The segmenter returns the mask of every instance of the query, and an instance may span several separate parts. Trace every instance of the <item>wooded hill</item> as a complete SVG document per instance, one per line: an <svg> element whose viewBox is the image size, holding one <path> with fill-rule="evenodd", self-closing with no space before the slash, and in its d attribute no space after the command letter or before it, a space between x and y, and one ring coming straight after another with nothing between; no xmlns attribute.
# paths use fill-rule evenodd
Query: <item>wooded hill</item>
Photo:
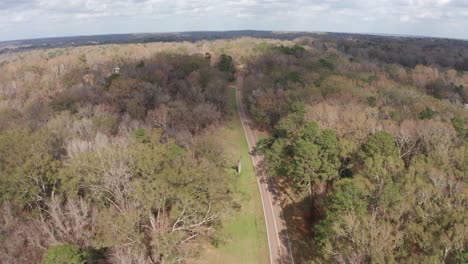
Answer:
<svg viewBox="0 0 468 264"><path fill-rule="evenodd" d="M282 187L285 211L302 217L290 217L289 226L293 233L293 242L297 261L301 263L462 263L466 260L467 222L466 172L468 168L466 124L468 113L460 102L465 96L468 73L440 67L419 65L408 69L401 65L380 63L355 58L334 48L316 47L312 40L300 40L313 45L269 46L264 54L248 65L244 91L250 112L257 124L270 132L272 136L257 144L257 152L265 155L268 169ZM450 84L460 87L459 92L449 89ZM439 85L436 96L432 88Z"/></svg>
<svg viewBox="0 0 468 264"><path fill-rule="evenodd" d="M467 112L462 103L467 101L468 78L459 57L448 55L449 63L438 59L450 47L438 42L428 51L413 43L375 44L372 39L364 43L342 39L302 38L287 40L245 38L213 41L111 45L36 50L0 55L0 243L0 255L5 263L56 263L59 259L74 263L90 262L119 263L163 263L196 260L207 244L218 245L224 217L230 217L242 205L233 200L232 178L236 176L225 150L210 135L224 127L232 116L228 86L236 76L245 76L243 91L247 106L257 126L271 135L257 145L257 153L265 153L267 166L278 185L292 240L292 246L297 263L359 263L378 262L401 263L461 263L466 260L467 230L466 168ZM427 59L405 63L391 54L401 48L416 49ZM466 57L465 42L456 43L461 47L454 50Z"/></svg>

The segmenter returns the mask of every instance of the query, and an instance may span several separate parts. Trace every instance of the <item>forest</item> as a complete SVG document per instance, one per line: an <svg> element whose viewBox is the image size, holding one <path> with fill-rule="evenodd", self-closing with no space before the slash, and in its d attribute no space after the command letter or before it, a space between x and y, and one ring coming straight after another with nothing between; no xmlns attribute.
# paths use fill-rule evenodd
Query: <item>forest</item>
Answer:
<svg viewBox="0 0 468 264"><path fill-rule="evenodd" d="M401 65L359 60L336 49L319 47L309 40L300 40L313 45L274 46L247 67L244 90L250 112L258 125L270 132L271 136L260 141L256 147L256 155L265 155L267 168L282 188L287 212L301 218L290 217L289 227L300 235L293 241L296 258L303 263L465 263L467 259L467 224L466 173L468 164L466 144L468 130L465 126L468 115L462 104L466 99L467 73L437 65L408 67ZM460 87L453 90L449 86Z"/></svg>
<svg viewBox="0 0 468 264"><path fill-rule="evenodd" d="M287 225L291 233L293 253L297 263L467 263L468 252L466 172L467 168L468 112L463 104L468 102L467 42L434 42L432 46L425 45L429 40L392 40L385 43L372 38L360 42L339 37L331 39L300 36L292 40L244 38L165 43L117 44L32 50L0 54L0 255L4 263L201 263L207 249L215 250L232 239L223 235L226 223L247 206L236 183L238 156L234 156L228 146L214 135L230 127L235 115L232 106L232 89L237 78L244 78L242 90L244 102L257 127L267 135L256 146L253 155L264 156L267 169L277 186ZM401 56L400 49L405 49L416 57Z"/></svg>
<svg viewBox="0 0 468 264"><path fill-rule="evenodd" d="M229 182L231 176L222 153L203 134L217 125L230 113L228 83L232 75L232 61L225 55L212 63L203 55L176 53L169 50L136 60L126 56L125 51L115 52L119 47L109 47L115 57L103 56L102 50L91 48L86 51L34 51L29 54L15 54L12 60L1 67L0 156L0 198L2 206L1 217L0 253L3 263L68 263L80 263L106 260L110 263L173 263L194 255L198 246L191 240L211 240L220 216L232 203Z"/></svg>

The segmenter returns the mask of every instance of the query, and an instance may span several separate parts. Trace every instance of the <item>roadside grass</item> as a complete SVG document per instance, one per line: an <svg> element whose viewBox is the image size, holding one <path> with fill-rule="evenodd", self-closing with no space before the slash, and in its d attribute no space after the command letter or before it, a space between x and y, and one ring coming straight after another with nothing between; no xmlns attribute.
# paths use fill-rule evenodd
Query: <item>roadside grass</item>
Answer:
<svg viewBox="0 0 468 264"><path fill-rule="evenodd" d="M262 204L252 162L249 156L248 146L239 117L237 110L235 89L233 88L231 92L231 101L233 112L232 119L228 121L227 125L215 131L213 135L215 142L219 142L221 146L228 156L228 161L232 166L236 166L239 159L241 159L241 174L237 175L233 168L232 187L233 196L236 203L240 205L240 209L234 210L222 220L223 226L221 230L220 242L218 246L209 246L201 255L199 260L203 263L224 263L228 264L249 263L269 263L269 252Z"/></svg>

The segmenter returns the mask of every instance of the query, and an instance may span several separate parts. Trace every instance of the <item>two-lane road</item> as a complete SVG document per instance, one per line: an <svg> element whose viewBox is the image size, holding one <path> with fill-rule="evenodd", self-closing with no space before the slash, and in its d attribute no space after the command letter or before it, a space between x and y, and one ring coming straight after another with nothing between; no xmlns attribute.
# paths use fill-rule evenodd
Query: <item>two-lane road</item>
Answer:
<svg viewBox="0 0 468 264"><path fill-rule="evenodd" d="M275 187L273 182L266 172L263 165L263 158L258 156L251 156L255 169L258 184L261 196L264 213L268 239L270 256L270 263L294 264L289 237L288 237L286 225L283 218L281 206L277 197ZM241 91L243 83L243 77L242 75L237 78L236 99L239 114L250 151L252 151L257 141L257 136L252 124L250 117L243 104Z"/></svg>

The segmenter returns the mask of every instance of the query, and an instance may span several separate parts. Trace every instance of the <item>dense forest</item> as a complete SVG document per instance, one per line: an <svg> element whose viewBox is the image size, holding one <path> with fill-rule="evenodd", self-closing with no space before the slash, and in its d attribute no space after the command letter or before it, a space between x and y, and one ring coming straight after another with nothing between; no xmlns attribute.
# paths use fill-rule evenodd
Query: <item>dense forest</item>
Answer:
<svg viewBox="0 0 468 264"><path fill-rule="evenodd" d="M36 51L8 56L9 62L0 68L0 199L2 207L0 221L0 255L3 263L70 263L79 263L105 260L111 263L173 263L194 255L201 241L211 241L220 217L232 204L229 181L231 175L223 153L204 135L230 115L228 83L233 76L232 58L226 55L212 61L204 55L177 52L167 49L136 59L123 48L113 46L95 49ZM152 45L154 49L165 48L160 45ZM113 53L114 57L102 53Z"/></svg>
<svg viewBox="0 0 468 264"><path fill-rule="evenodd" d="M418 65L408 68L398 64L377 63L370 60L355 60L349 55L332 48L316 48L312 40L300 40L313 45L273 46L245 69L245 95L250 112L257 124L270 132L272 136L257 143L256 153L265 155L268 169L282 188L285 207L292 207L288 212L301 216L300 220L291 216L289 227L302 235L294 240L296 257L300 262L325 263L462 263L466 262L467 224L466 170L468 165L466 143L468 134L465 125L468 115L461 102L466 101L467 73L448 68Z"/></svg>
<svg viewBox="0 0 468 264"><path fill-rule="evenodd" d="M442 67L448 67L457 70L468 71L468 55L467 57L468 48L464 40L441 39L433 38L400 38L396 37L392 38L376 37L364 39L359 38L347 39L343 39L336 41L336 45L339 50L345 53L353 56L359 58L375 60L386 63L396 63L406 67L414 67L418 65L438 65Z"/></svg>
<svg viewBox="0 0 468 264"><path fill-rule="evenodd" d="M467 43L436 41L432 46L424 44L432 40L394 39L386 43L370 38L360 42L339 37L334 39L301 37L293 40L247 38L192 42L104 45L33 50L0 55L0 254L4 263L182 263L199 259L208 244L219 245L223 220L231 217L244 205L234 197L238 191L232 181L236 176L234 159L213 136L233 118L230 87L237 78L243 78L243 97L256 126L269 135L257 144L254 155L263 155L269 172L277 185L291 238L296 263L463 263L467 261L467 200L466 191L468 112L462 105L468 101ZM404 49L416 57L405 56Z"/></svg>

